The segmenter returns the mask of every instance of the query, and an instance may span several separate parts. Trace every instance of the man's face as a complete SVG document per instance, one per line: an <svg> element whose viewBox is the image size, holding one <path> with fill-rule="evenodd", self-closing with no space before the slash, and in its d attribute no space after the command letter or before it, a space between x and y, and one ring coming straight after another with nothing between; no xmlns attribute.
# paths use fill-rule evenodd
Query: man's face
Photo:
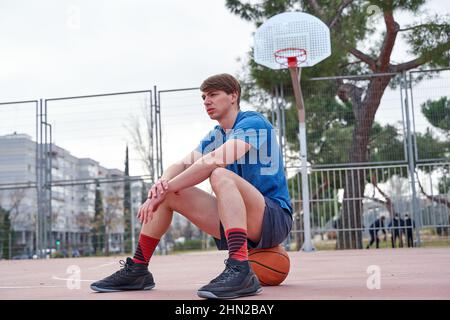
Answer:
<svg viewBox="0 0 450 320"><path fill-rule="evenodd" d="M204 102L205 109L207 113L212 120L219 120L231 110L233 104L236 104L237 94L235 93L228 94L224 91L220 90L214 90L206 92L202 92L202 98Z"/></svg>

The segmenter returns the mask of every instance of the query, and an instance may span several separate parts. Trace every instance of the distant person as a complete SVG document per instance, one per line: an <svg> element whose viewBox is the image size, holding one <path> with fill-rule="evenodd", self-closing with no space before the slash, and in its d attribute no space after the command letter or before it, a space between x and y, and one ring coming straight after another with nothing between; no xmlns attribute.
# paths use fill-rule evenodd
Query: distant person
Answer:
<svg viewBox="0 0 450 320"><path fill-rule="evenodd" d="M403 246L403 231L404 225L405 223L403 219L402 220L397 212L391 222L390 222L388 226L391 232L391 236L392 248L395 248L397 244L397 238L399 243L399 247L402 248Z"/></svg>
<svg viewBox="0 0 450 320"><path fill-rule="evenodd" d="M408 214L405 214L405 218L404 223L405 227L407 242L408 247L414 247L413 236L413 231L415 228L415 224L414 220L411 219Z"/></svg>
<svg viewBox="0 0 450 320"><path fill-rule="evenodd" d="M387 239L387 235L384 224L385 217L381 216L380 218L376 220L371 224L369 228L370 238L370 242L367 246L366 248L369 249L375 241L376 243L376 248L379 248L379 242L378 233L381 229L384 235L384 241L388 240Z"/></svg>
<svg viewBox="0 0 450 320"><path fill-rule="evenodd" d="M80 253L78 249L76 248L74 249L73 249L72 253L72 257L80 257Z"/></svg>

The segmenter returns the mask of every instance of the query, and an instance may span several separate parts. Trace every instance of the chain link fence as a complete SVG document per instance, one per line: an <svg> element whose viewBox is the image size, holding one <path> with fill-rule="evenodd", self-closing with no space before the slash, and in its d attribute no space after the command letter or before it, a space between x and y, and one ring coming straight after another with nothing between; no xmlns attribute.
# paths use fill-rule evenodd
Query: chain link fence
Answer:
<svg viewBox="0 0 450 320"><path fill-rule="evenodd" d="M0 251L3 258L10 259L16 257L24 257L32 253L32 249L35 245L34 233L38 226L36 207L37 201L37 194L36 179L37 171L35 158L38 150L37 139L37 124L38 101L20 101L8 103L0 103L1 120L0 125Z"/></svg>
<svg viewBox="0 0 450 320"><path fill-rule="evenodd" d="M163 165L167 166L193 150L204 135L216 125L205 113L198 88L154 90L6 103L1 103L2 117L0 121L0 202L1 258L16 258L100 255L133 252L141 227L134 219L150 185L162 173ZM306 111L311 239L317 249L380 248L450 245L449 110L450 70L444 69L403 75L384 74L380 75L319 78L302 82ZM277 85L271 94L253 98L262 101L256 108L248 102L241 102L242 111L257 110L265 114L275 127L283 154L288 185L294 211L294 227L284 245L290 250L300 250L304 241L303 201L301 192L297 112L289 86ZM213 240L180 215L175 214L172 225L157 249L161 254L177 250L215 248ZM200 187L209 192L213 192L206 181Z"/></svg>
<svg viewBox="0 0 450 320"><path fill-rule="evenodd" d="M412 124L414 129L415 149L415 160L419 162L428 161L438 161L449 156L446 152L449 150L450 132L450 69L440 69L433 71L414 71L409 74L410 94L410 99L412 111Z"/></svg>
<svg viewBox="0 0 450 320"><path fill-rule="evenodd" d="M379 246L379 234L385 238L384 247L449 245L448 228L450 224L448 201L450 197L448 185L448 161L450 156L449 131L449 88L448 69L403 75L376 75L368 77L333 77L305 81L304 92L307 120L310 201L311 205L311 230L315 245L319 248L363 248ZM287 120L279 121L275 119L274 124L286 123L280 132L285 132L287 148L286 165L295 212L295 223L290 247L300 249L304 240L304 229L301 193L301 186L299 182L298 143L296 139L297 123L288 88L284 90L283 104ZM421 181L426 177L429 186L426 192ZM392 78L387 86L382 86L386 76ZM430 211L430 205L440 209Z"/></svg>
<svg viewBox="0 0 450 320"><path fill-rule="evenodd" d="M0 140L0 198L3 258L36 258L106 254L134 251L140 228L135 218L139 207L157 173L159 153L156 133L158 119L152 91L141 91L49 99L24 103L3 104Z"/></svg>

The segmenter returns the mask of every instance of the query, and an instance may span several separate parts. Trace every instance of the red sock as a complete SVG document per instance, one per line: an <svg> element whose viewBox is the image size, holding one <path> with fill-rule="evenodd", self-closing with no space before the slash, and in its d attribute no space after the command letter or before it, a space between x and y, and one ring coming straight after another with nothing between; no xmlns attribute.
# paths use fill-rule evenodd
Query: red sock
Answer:
<svg viewBox="0 0 450 320"><path fill-rule="evenodd" d="M248 261L247 242L247 230L240 228L231 228L226 230L225 235L226 235L229 253L229 258L241 261Z"/></svg>
<svg viewBox="0 0 450 320"><path fill-rule="evenodd" d="M148 264L153 253L160 240L161 239L156 239L141 233L139 239L138 245L136 251L132 260L136 263L144 264Z"/></svg>

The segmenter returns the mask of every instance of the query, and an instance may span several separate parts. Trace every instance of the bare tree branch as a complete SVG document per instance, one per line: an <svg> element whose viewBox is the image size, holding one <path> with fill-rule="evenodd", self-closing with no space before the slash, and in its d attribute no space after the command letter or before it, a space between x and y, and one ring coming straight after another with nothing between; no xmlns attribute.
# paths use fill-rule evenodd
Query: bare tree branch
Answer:
<svg viewBox="0 0 450 320"><path fill-rule="evenodd" d="M331 29L339 22L342 16L342 13L345 8L355 0L344 0L341 4L337 10L337 12L334 18L328 23L328 27Z"/></svg>
<svg viewBox="0 0 450 320"><path fill-rule="evenodd" d="M366 196L363 198L371 200L375 202L380 203L384 205L387 205L387 202L377 198L372 197L368 197Z"/></svg>
<svg viewBox="0 0 450 320"><path fill-rule="evenodd" d="M131 116L129 126L126 127L132 139L132 144L134 148L139 154L141 160L144 164L147 170L149 175L154 179L154 168L153 139L153 123L148 111L150 107L144 104L142 112L143 122L144 122L142 127L141 122L141 118L137 116Z"/></svg>
<svg viewBox="0 0 450 320"><path fill-rule="evenodd" d="M384 11L384 19L386 27L386 34L381 48L379 57L377 61L378 70L384 72L388 70L389 68L391 56L396 39L398 31L400 27L398 23L394 19L392 11Z"/></svg>
<svg viewBox="0 0 450 320"><path fill-rule="evenodd" d="M325 12L322 7L318 4L316 0L308 0L309 5L312 7L316 14L320 16L323 19L325 16Z"/></svg>
<svg viewBox="0 0 450 320"><path fill-rule="evenodd" d="M315 193L314 194L311 198L312 199L317 199L321 193L325 191L329 185L328 179L327 181L326 178L323 183L317 188Z"/></svg>
<svg viewBox="0 0 450 320"><path fill-rule="evenodd" d="M357 61L349 62L344 64L340 64L339 67L341 69L345 68L350 66L360 64L365 62L358 60Z"/></svg>
<svg viewBox="0 0 450 320"><path fill-rule="evenodd" d="M423 195L429 200L436 203L446 205L449 210L450 208L450 201L449 201L445 198L441 197L437 197L429 195L425 192L423 187L420 182L420 181L417 176L417 180L419 185L419 187ZM417 175L417 172L416 174Z"/></svg>
<svg viewBox="0 0 450 320"><path fill-rule="evenodd" d="M386 200L384 203L386 206L390 214L391 218L394 217L395 213L395 212L391 198L380 189L376 181L376 177L374 176L372 176L372 183L375 187Z"/></svg>
<svg viewBox="0 0 450 320"><path fill-rule="evenodd" d="M375 72L377 68L376 65L376 61L368 55L355 48L348 48L347 50L354 56L360 60L364 62L368 65L371 70Z"/></svg>
<svg viewBox="0 0 450 320"><path fill-rule="evenodd" d="M400 32L405 32L421 28L436 27L444 27L448 25L444 24L439 24L431 23L427 23L425 24L421 24L405 28L401 28L397 31Z"/></svg>
<svg viewBox="0 0 450 320"><path fill-rule="evenodd" d="M434 56L443 54L444 53L450 50L450 41L439 45L433 49L423 53L420 57L404 63L392 66L393 72L401 72L410 70L418 67L432 60Z"/></svg>

